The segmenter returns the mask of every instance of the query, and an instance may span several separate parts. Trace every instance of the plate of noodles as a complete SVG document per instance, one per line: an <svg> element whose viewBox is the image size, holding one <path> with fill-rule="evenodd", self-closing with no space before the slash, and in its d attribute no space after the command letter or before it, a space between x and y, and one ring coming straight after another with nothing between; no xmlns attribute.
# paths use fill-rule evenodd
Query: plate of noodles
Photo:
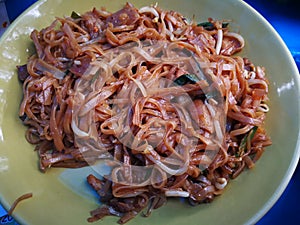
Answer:
<svg viewBox="0 0 300 225"><path fill-rule="evenodd" d="M297 165L300 153L299 122L300 105L299 73L291 55L280 37L264 18L243 1L230 0L150 1L100 1L93 0L81 1L43 0L37 2L14 21L0 41L0 202L20 224L36 225L41 224L181 224L186 223L217 224L254 224L270 209L285 189Z"/></svg>

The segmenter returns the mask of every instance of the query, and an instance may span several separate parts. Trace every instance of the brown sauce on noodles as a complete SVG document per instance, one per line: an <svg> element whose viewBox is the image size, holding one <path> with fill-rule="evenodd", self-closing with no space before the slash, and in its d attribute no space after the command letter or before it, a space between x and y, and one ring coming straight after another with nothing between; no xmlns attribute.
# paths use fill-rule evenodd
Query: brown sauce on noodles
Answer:
<svg viewBox="0 0 300 225"><path fill-rule="evenodd" d="M189 21L178 12L163 10L156 6L149 6L138 9L128 3L122 9L114 13L95 8L81 15L74 14L70 17L58 18L49 26L39 31L35 30L30 35L36 49L36 54L30 57L26 65L18 67L19 78L23 85L23 99L20 106L19 116L27 127L26 140L35 145L39 158L40 170L44 172L52 167L78 168L91 165L102 159L110 158L111 173L102 178L91 175L87 176L87 181L98 194L103 205L91 212L90 223L109 215L120 216L119 223L124 224L142 211L144 216L149 216L152 211L165 203L168 197L183 197L193 205L211 201L223 192L229 180L235 178L246 168L252 168L271 141L265 130L264 123L268 107L268 83L264 68L253 64L249 59L234 54L242 50L245 44L241 34L231 32L226 21L216 21L210 18L207 23L199 24ZM118 66L114 71L107 69L99 59L120 46L130 43L141 43L148 40L152 43L165 42L192 52L203 70L208 73L221 94L225 119L224 123L216 123L217 110L214 110L214 100L207 97L202 89L208 83L194 79L187 68L188 62L181 66L182 60L157 62L155 58L159 47L138 48L130 53L115 55L105 65ZM184 84L159 87L164 80L179 82L179 78L184 80ZM152 166L151 173L140 171L140 167ZM222 143L212 141L213 135L223 139ZM127 111L123 110L128 102L132 105ZM194 140L192 149L190 139ZM127 62L122 67L123 59ZM188 97L182 99L181 94Z"/></svg>

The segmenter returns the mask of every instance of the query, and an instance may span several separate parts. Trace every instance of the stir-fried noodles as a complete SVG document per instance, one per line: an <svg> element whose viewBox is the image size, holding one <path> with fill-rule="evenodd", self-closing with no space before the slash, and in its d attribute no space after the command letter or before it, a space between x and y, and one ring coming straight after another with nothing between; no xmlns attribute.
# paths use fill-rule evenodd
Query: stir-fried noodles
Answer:
<svg viewBox="0 0 300 225"><path fill-rule="evenodd" d="M92 174L87 177L87 181L98 194L103 205L91 212L90 222L98 220L109 214L121 217L118 223L125 223L144 209L143 215L147 216L155 209L163 205L168 197L183 197L192 205L211 201L218 195L222 194L229 180L238 176L246 167L252 168L271 141L266 132L264 123L268 107L268 82L263 68L255 65L248 59L234 54L242 50L245 44L242 36L229 30L228 21L217 21L210 19L206 22L197 24L193 21L189 21L178 12L163 10L156 6L148 6L138 9L127 3L124 8L114 13L103 10L94 9L81 15L74 12L71 17L58 18L49 26L39 31L35 30L30 34L36 49L36 54L30 57L26 65L18 67L19 78L23 85L23 99L21 103L19 116L27 127L26 140L35 145L39 158L40 169L44 172L51 167L77 168L91 165L99 174L99 178ZM108 175L97 170L97 165L102 159L112 169Z"/></svg>

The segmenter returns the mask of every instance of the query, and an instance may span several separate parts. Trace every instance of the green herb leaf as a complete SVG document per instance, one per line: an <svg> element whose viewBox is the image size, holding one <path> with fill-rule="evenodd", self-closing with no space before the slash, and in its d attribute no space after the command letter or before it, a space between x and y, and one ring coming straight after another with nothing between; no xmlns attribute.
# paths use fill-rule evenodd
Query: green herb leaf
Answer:
<svg viewBox="0 0 300 225"><path fill-rule="evenodd" d="M249 131L248 135L245 135L243 139L241 141L238 152L237 151L236 157L240 157L247 149L247 144L248 140L250 143L253 138L258 128L259 127L255 126Z"/></svg>
<svg viewBox="0 0 300 225"><path fill-rule="evenodd" d="M198 26L202 26L204 29L209 30L213 30L214 28L214 27L213 23L206 21L208 22L202 22L196 25Z"/></svg>
<svg viewBox="0 0 300 225"><path fill-rule="evenodd" d="M228 22L223 22L222 24L222 28L227 28L229 24Z"/></svg>
<svg viewBox="0 0 300 225"><path fill-rule="evenodd" d="M199 80L199 79L196 75L192 74L184 74L174 80L175 83L181 86L182 86L186 84L194 84L198 82Z"/></svg>
<svg viewBox="0 0 300 225"><path fill-rule="evenodd" d="M80 14L79 14L74 11L73 11L71 15L71 18L76 19L77 19L81 18Z"/></svg>
<svg viewBox="0 0 300 225"><path fill-rule="evenodd" d="M205 29L209 31L214 30L215 28L214 24L210 22L206 21L208 22L202 22L198 24L197 25L197 26L201 26ZM224 28L228 27L229 23L227 22L223 22L222 24L222 28Z"/></svg>

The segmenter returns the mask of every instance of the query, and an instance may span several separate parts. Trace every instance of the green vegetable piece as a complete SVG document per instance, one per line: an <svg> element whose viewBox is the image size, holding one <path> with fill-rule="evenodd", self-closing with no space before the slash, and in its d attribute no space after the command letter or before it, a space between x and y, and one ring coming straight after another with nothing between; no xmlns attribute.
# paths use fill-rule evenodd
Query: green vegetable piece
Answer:
<svg viewBox="0 0 300 225"><path fill-rule="evenodd" d="M177 85L182 86L186 84L196 84L199 80L199 79L196 75L192 74L184 74L182 75L174 80L174 81Z"/></svg>
<svg viewBox="0 0 300 225"><path fill-rule="evenodd" d="M229 24L228 22L223 22L222 24L222 28L227 28Z"/></svg>
<svg viewBox="0 0 300 225"><path fill-rule="evenodd" d="M201 26L205 28L204 29L211 31L211 30L215 29L215 27L213 23L206 21L208 22L202 22L198 24L197 25L197 26ZM228 22L223 22L222 24L222 28L227 28L229 24Z"/></svg>
<svg viewBox="0 0 300 225"><path fill-rule="evenodd" d="M76 19L77 19L81 18L80 14L79 14L74 11L73 11L71 15L71 18Z"/></svg>
<svg viewBox="0 0 300 225"><path fill-rule="evenodd" d="M253 138L258 128L259 127L255 126L249 131L249 134L244 136L244 137L241 141L238 152L237 151L236 157L240 157L247 149L247 141L248 141L252 142L251 141Z"/></svg>
<svg viewBox="0 0 300 225"><path fill-rule="evenodd" d="M213 30L214 28L214 27L213 23L206 21L208 22L202 22L196 25L198 26L202 26L204 29L209 30Z"/></svg>

